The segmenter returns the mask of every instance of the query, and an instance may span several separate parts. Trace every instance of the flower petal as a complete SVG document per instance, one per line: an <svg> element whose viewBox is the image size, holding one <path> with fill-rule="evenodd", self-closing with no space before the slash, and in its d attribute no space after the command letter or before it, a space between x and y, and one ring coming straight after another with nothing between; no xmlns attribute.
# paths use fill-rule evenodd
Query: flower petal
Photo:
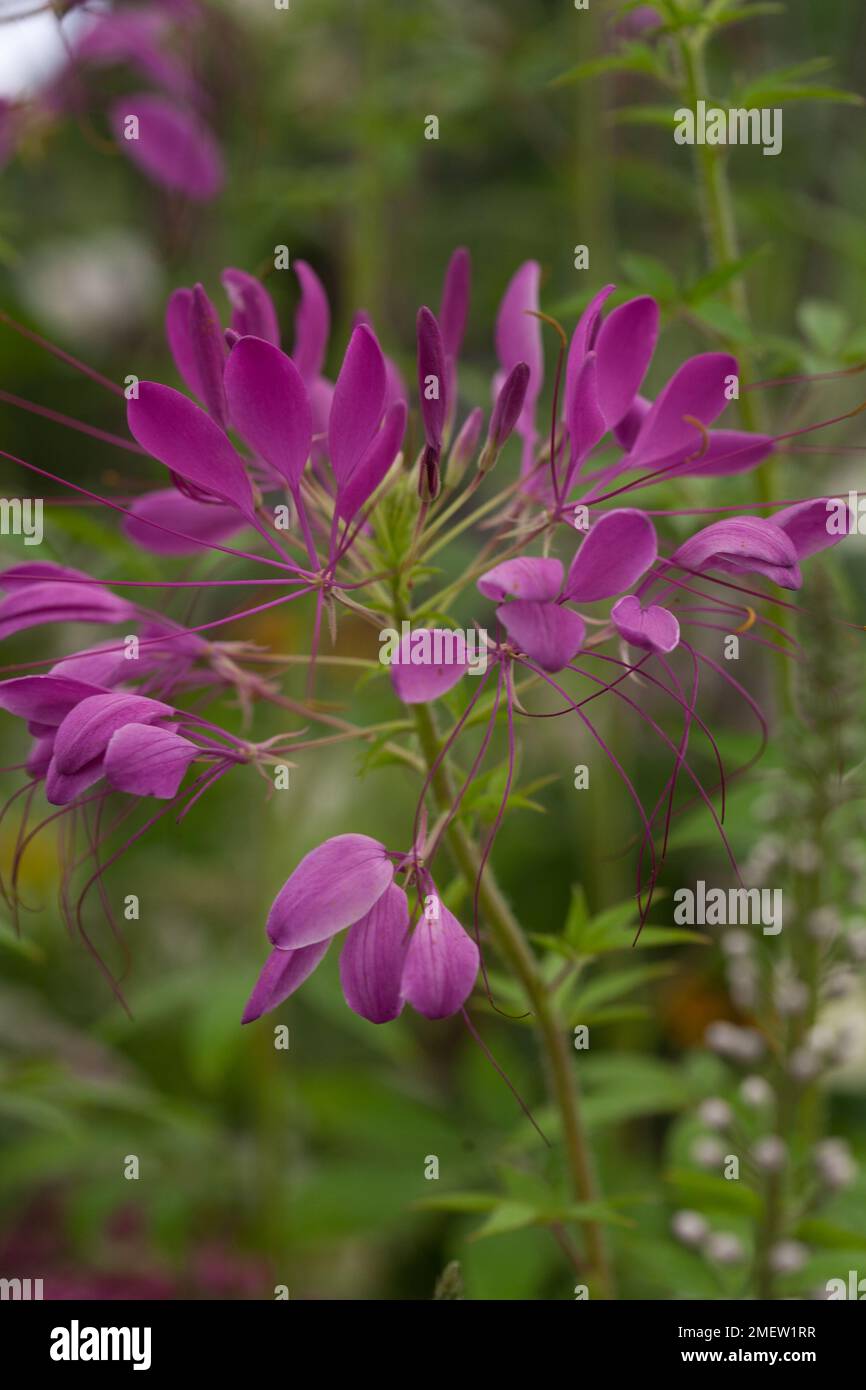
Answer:
<svg viewBox="0 0 866 1390"><path fill-rule="evenodd" d="M72 773L62 773L57 766L56 757L52 756L45 773L45 797L49 804L56 806L69 805L99 781L102 776L102 758L95 758Z"/></svg>
<svg viewBox="0 0 866 1390"><path fill-rule="evenodd" d="M556 558L523 556L503 562L487 572L477 581L477 587L482 594L496 601L501 601L510 596L536 600L554 599L561 591L563 576L563 564Z"/></svg>
<svg viewBox="0 0 866 1390"><path fill-rule="evenodd" d="M141 92L119 97L109 109L110 124L118 146L147 176L164 187L178 191L193 201L207 201L218 193L224 182L223 164L219 148L210 130L193 112L156 93ZM137 134L127 139L131 128L130 117L137 117Z"/></svg>
<svg viewBox="0 0 866 1390"><path fill-rule="evenodd" d="M600 326L595 346L598 362L598 402L608 430L616 426L624 417L634 401L655 351L659 328L659 308L655 300L648 296L642 296L628 301L612 311Z"/></svg>
<svg viewBox="0 0 866 1390"><path fill-rule="evenodd" d="M440 310L438 317L446 356L453 359L459 354L463 339L469 306L471 271L471 259L467 248L458 247L451 256L444 279Z"/></svg>
<svg viewBox="0 0 866 1390"><path fill-rule="evenodd" d="M118 790L136 795L170 799L175 796L190 764L200 753L200 749L185 738L167 729L130 722L120 728L111 736L106 749L103 771L110 784Z"/></svg>
<svg viewBox="0 0 866 1390"><path fill-rule="evenodd" d="M221 325L215 309L201 285L197 283L193 289L190 307L190 342L196 365L196 372L200 385L199 398L218 425L225 430L226 423L226 407L223 380L227 349Z"/></svg>
<svg viewBox="0 0 866 1390"><path fill-rule="evenodd" d="M745 472L755 467L775 451L775 440L769 436L734 430L714 430L709 432L709 438L705 450L702 442L697 444L692 459L672 469L665 476L726 476Z"/></svg>
<svg viewBox="0 0 866 1390"><path fill-rule="evenodd" d="M667 608L652 604L643 609L639 599L631 594L620 599L611 609L611 620L622 637L632 645L655 652L666 653L673 651L680 642L680 630L678 620Z"/></svg>
<svg viewBox="0 0 866 1390"><path fill-rule="evenodd" d="M692 570L718 569L732 573L760 573L786 589L797 589L803 584L794 543L782 528L773 522L750 516L732 518L714 523L698 532L679 547L671 558L671 563Z"/></svg>
<svg viewBox="0 0 866 1390"><path fill-rule="evenodd" d="M233 505L218 503L205 503L184 495L173 488L156 490L142 495L134 500L123 523L123 529L128 538L143 549L155 554L198 555L211 544L220 542L246 525L246 520Z"/></svg>
<svg viewBox="0 0 866 1390"><path fill-rule="evenodd" d="M301 298L295 317L295 338L292 355L295 364L305 382L312 382L320 375L323 364L330 330L330 310L326 292L320 279L306 261L298 260L294 266L301 290Z"/></svg>
<svg viewBox="0 0 866 1390"><path fill-rule="evenodd" d="M724 410L728 402L726 391L727 379L737 374L737 360L725 353L707 353L691 358L680 367L651 406L643 421L629 457L629 466L646 466L650 463L661 464L676 458L698 454L703 446L703 434L693 421L698 420L705 426L712 424Z"/></svg>
<svg viewBox="0 0 866 1390"><path fill-rule="evenodd" d="M385 364L381 350L373 332L365 325L359 325L352 334L333 393L328 430L331 465L338 483L345 482L369 445L381 419L386 382Z"/></svg>
<svg viewBox="0 0 866 1390"><path fill-rule="evenodd" d="M66 677L90 684L91 688L88 693L99 693L130 679L130 659L126 655L126 645L114 641L62 659L54 664L49 671L51 675Z"/></svg>
<svg viewBox="0 0 866 1390"><path fill-rule="evenodd" d="M623 508L604 513L594 524L584 540L570 568L564 591L565 595L577 602L587 602L614 596L629 588L653 563L657 554L657 539L653 523L644 513L634 509Z"/></svg>
<svg viewBox="0 0 866 1390"><path fill-rule="evenodd" d="M555 672L565 667L583 645L585 630L583 619L571 609L552 602L516 600L497 608L497 616L520 650L546 671Z"/></svg>
<svg viewBox="0 0 866 1390"><path fill-rule="evenodd" d="M271 297L263 284L256 277L241 269L228 267L221 273L221 282L228 296L232 309L231 327L241 336L253 336L264 339L276 346L280 346L280 334L278 318Z"/></svg>
<svg viewBox="0 0 866 1390"><path fill-rule="evenodd" d="M440 1019L454 1014L462 1007L472 990L479 966L479 953L476 945L450 911L438 899L434 901L438 911L434 919L422 916L411 935L405 961L402 985L404 997L418 1012L430 1019Z"/></svg>
<svg viewBox="0 0 866 1390"><path fill-rule="evenodd" d="M244 1010L241 1022L245 1024L253 1021L276 1007L292 994L309 976L320 962L330 945L330 937L308 946L293 950L273 949L270 953Z"/></svg>
<svg viewBox="0 0 866 1390"><path fill-rule="evenodd" d="M570 393L574 382L587 354L594 349L598 335L601 311L606 301L616 288L614 284L608 284L593 297L580 316L570 343L566 369L566 399Z"/></svg>
<svg viewBox="0 0 866 1390"><path fill-rule="evenodd" d="M267 934L272 943L286 950L319 942L361 919L384 892L393 879L393 867L382 844L368 836L360 834L343 834L329 839L308 853L289 877L272 905L267 922Z"/></svg>
<svg viewBox="0 0 866 1390"><path fill-rule="evenodd" d="M26 583L9 587L10 591L0 603L0 640L20 631L50 623L92 622L97 623L114 623L134 617L136 612L133 606L93 580L86 582L58 582Z"/></svg>
<svg viewBox="0 0 866 1390"><path fill-rule="evenodd" d="M288 482L292 489L297 489L312 446L313 423L309 401L302 377L295 363L277 347L261 338L247 336L240 339L231 351L225 371L225 389L232 423L247 444Z"/></svg>
<svg viewBox="0 0 866 1390"><path fill-rule="evenodd" d="M348 930L340 959L340 974L343 991L350 1009L373 1023L385 1023L397 1017L403 1006L401 983L409 941L409 908L404 890L392 883L364 917Z"/></svg>
<svg viewBox="0 0 866 1390"><path fill-rule="evenodd" d="M566 420L571 446L571 456L565 484L565 494L569 492L574 474L605 433L606 427L598 396L598 362L596 353L592 352L587 355L575 376L566 404Z"/></svg>
<svg viewBox="0 0 866 1390"><path fill-rule="evenodd" d="M543 382L543 356L540 321L534 316L539 307L540 264L535 261L527 261L519 267L507 286L499 308L495 331L496 351L503 371L507 373L521 361L529 365L530 375L525 410L527 417L532 412Z"/></svg>
<svg viewBox="0 0 866 1390"><path fill-rule="evenodd" d="M15 716L47 726L58 726L77 704L91 696L105 693L99 686L73 677L50 674L18 677L0 683L0 707Z"/></svg>
<svg viewBox="0 0 866 1390"><path fill-rule="evenodd" d="M799 559L805 558L839 542L851 530L851 511L847 502L837 498L819 498L795 504L774 514L771 522L781 528L793 543Z"/></svg>
<svg viewBox="0 0 866 1390"><path fill-rule="evenodd" d="M352 520L387 475L402 445L407 421L407 408L402 402L397 402L388 410L380 430L374 436L363 455L345 482L338 488L336 505L339 514L347 521Z"/></svg>
<svg viewBox="0 0 866 1390"><path fill-rule="evenodd" d="M417 628L401 640L391 667L391 681L396 694L406 704L423 703L436 699L456 685L468 669L468 663L465 637L458 630Z"/></svg>
<svg viewBox="0 0 866 1390"><path fill-rule="evenodd" d="M79 772L95 759L101 759L114 732L129 723L150 723L173 716L173 708L161 702L141 696L119 692L110 692L89 696L76 704L59 726L55 742L54 757L58 772L69 775Z"/></svg>
<svg viewBox="0 0 866 1390"><path fill-rule="evenodd" d="M252 490L242 461L225 434L204 411L182 394L165 385L142 380L138 387L138 396L128 401L127 414L129 428L138 443L174 473L199 488L235 506L248 517L254 511Z"/></svg>

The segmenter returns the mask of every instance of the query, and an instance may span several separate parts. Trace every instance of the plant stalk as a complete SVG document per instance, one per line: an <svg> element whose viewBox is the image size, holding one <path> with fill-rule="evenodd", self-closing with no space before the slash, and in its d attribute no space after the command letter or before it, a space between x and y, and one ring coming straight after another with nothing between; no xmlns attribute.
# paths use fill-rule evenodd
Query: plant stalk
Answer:
<svg viewBox="0 0 866 1390"><path fill-rule="evenodd" d="M484 870L478 898L499 949L520 981L537 1020L538 1032L546 1061L551 1097L561 1117L571 1187L577 1202L585 1203L598 1200L597 1184L581 1118L579 1088L565 1030L558 1017L536 963L535 957L488 864ZM605 1300L615 1297L613 1277L602 1224L588 1219L581 1223L592 1291ZM480 872L481 853L464 826L454 819L444 838L471 895ZM422 755L430 770L439 755L440 745L433 714L427 704L412 706ZM431 786L440 812L449 812L457 795L448 766L444 760L432 775Z"/></svg>

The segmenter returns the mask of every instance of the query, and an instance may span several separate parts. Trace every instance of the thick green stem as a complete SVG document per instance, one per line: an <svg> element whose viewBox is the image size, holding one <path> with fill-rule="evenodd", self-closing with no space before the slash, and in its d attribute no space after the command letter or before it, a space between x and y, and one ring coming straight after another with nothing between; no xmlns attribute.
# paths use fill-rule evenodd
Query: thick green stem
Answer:
<svg viewBox="0 0 866 1390"><path fill-rule="evenodd" d="M481 880L480 905L499 949L521 983L534 1014L547 1065L551 1095L561 1118L571 1186L576 1200L582 1203L597 1201L596 1181L580 1114L579 1088L565 1030L556 1012L529 945L497 883L491 868L487 865ZM613 1280L603 1229L599 1223L589 1220L582 1223L591 1292L605 1299L614 1297ZM452 821L444 838L470 893L474 891L481 867L481 853L464 826L456 819ZM440 744L432 712L426 704L413 705L417 734L425 762L432 769L440 753ZM446 813L454 806L456 791L445 759L432 775L431 786L439 810Z"/></svg>

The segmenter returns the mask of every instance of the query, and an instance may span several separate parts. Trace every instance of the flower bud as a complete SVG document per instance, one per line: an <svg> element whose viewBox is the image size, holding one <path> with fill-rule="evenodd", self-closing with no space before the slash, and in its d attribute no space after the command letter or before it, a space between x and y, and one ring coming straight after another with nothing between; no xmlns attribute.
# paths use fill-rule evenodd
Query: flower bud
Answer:
<svg viewBox="0 0 866 1390"><path fill-rule="evenodd" d="M446 468L445 480L447 488L456 486L475 453L483 424L484 412L480 407L476 407L468 415L455 440L449 455Z"/></svg>
<svg viewBox="0 0 866 1390"><path fill-rule="evenodd" d="M783 1275L799 1272L807 1262L809 1255L809 1249L803 1244L795 1240L784 1240L771 1247L768 1258L770 1267L775 1273Z"/></svg>
<svg viewBox="0 0 866 1390"><path fill-rule="evenodd" d="M703 1124L712 1129L724 1130L730 1125L733 1119L733 1112L727 1102L719 1098L709 1098L701 1103L697 1110L698 1117Z"/></svg>
<svg viewBox="0 0 866 1390"><path fill-rule="evenodd" d="M740 1087L740 1095L745 1104L755 1108L759 1108L767 1105L772 1101L773 1093L770 1084L762 1076L754 1075L745 1078Z"/></svg>
<svg viewBox="0 0 866 1390"><path fill-rule="evenodd" d="M777 1173L783 1169L787 1161L787 1150L783 1140L779 1136L769 1135L755 1142L752 1151L752 1156L756 1165L765 1173Z"/></svg>
<svg viewBox="0 0 866 1390"><path fill-rule="evenodd" d="M521 415L529 383L530 369L526 362L519 362L512 368L501 387L494 406L487 439L479 464L479 471L485 473L493 467L503 446L513 431Z"/></svg>
<svg viewBox="0 0 866 1390"><path fill-rule="evenodd" d="M704 1248L707 1256L712 1262L724 1265L731 1265L741 1263L745 1254L742 1242L735 1234L726 1232L718 1232L710 1235Z"/></svg>
<svg viewBox="0 0 866 1390"><path fill-rule="evenodd" d="M690 1210L684 1209L674 1213L671 1223L671 1228L675 1238L685 1245L692 1247L701 1246L708 1233L708 1226L704 1217L697 1212Z"/></svg>
<svg viewBox="0 0 866 1390"><path fill-rule="evenodd" d="M857 1166L844 1139L830 1137L820 1142L816 1147L814 1153L815 1168L822 1183L832 1191L837 1191L849 1186L855 1179L857 1172Z"/></svg>

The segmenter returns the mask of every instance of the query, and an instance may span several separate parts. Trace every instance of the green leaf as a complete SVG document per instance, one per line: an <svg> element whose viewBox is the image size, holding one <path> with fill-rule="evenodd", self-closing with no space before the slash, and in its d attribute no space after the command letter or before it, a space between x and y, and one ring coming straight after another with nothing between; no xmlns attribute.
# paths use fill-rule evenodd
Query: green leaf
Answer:
<svg viewBox="0 0 866 1390"><path fill-rule="evenodd" d="M569 910L564 929L564 937L571 947L576 948L582 932L590 920L590 915L588 903L585 891L582 885L573 885L572 894Z"/></svg>
<svg viewBox="0 0 866 1390"><path fill-rule="evenodd" d="M673 130L675 125L675 115L671 105L664 106L646 105L634 105L619 108L611 114L610 119L613 124L626 125L656 126L669 130Z"/></svg>
<svg viewBox="0 0 866 1390"><path fill-rule="evenodd" d="M17 935L13 929L6 922L0 922L0 946L12 953L30 961L34 963L42 963L45 959L45 952L37 945L25 937Z"/></svg>
<svg viewBox="0 0 866 1390"><path fill-rule="evenodd" d="M414 1209L463 1213L491 1211L502 1201L494 1194L479 1192L465 1191L444 1194L420 1199L412 1204Z"/></svg>
<svg viewBox="0 0 866 1390"><path fill-rule="evenodd" d="M600 1223L626 1226L630 1223L621 1215L602 1203L581 1203L562 1206L558 1205L539 1206L517 1200L509 1199L501 1202L482 1225L472 1233L469 1240L476 1241L537 1225L563 1224L567 1222L591 1221Z"/></svg>
<svg viewBox="0 0 866 1390"><path fill-rule="evenodd" d="M866 1249L866 1232L854 1232L825 1220L810 1217L800 1222L795 1229L794 1236L812 1246L817 1246L829 1249Z"/></svg>
<svg viewBox="0 0 866 1390"><path fill-rule="evenodd" d="M711 943L712 937L689 929L658 927L648 926L643 929L635 944L636 948L649 948L670 945L690 945L699 944L706 945Z"/></svg>
<svg viewBox="0 0 866 1390"><path fill-rule="evenodd" d="M585 1087L584 1111L587 1124L593 1128L647 1115L673 1113L682 1110L694 1100L694 1091L689 1079L679 1068L667 1063L633 1053L602 1055L579 1053L577 1062Z"/></svg>
<svg viewBox="0 0 866 1390"><path fill-rule="evenodd" d="M679 296L679 287L675 277L664 263L654 257L638 253L623 253L620 258L622 264L627 274L636 287L664 301L675 299Z"/></svg>
<svg viewBox="0 0 866 1390"><path fill-rule="evenodd" d="M689 304L698 304L716 294L742 275L747 268L759 257L765 255L770 248L763 246L738 259L724 264L713 269L684 290L682 299Z"/></svg>
<svg viewBox="0 0 866 1390"><path fill-rule="evenodd" d="M832 358L840 350L848 330L848 318L844 310L838 306L825 300L809 299L800 304L797 313L798 322L805 335L813 345Z"/></svg>
<svg viewBox="0 0 866 1390"><path fill-rule="evenodd" d="M616 52L580 63L553 79L550 85L555 88L613 73L635 73L664 78L666 74L655 51L645 44L633 43Z"/></svg>
<svg viewBox="0 0 866 1390"><path fill-rule="evenodd" d="M713 21L713 28L718 29L734 24L764 16L772 16L784 13L785 6L777 0L759 0L759 3L740 5L733 9L725 12Z"/></svg>
<svg viewBox="0 0 866 1390"><path fill-rule="evenodd" d="M660 978L672 973L674 966L664 963L660 964L639 966L629 969L610 973L600 974L588 982L573 1001L574 1021L585 1021L583 1016L598 1006L619 998L630 991L651 980Z"/></svg>
<svg viewBox="0 0 866 1390"><path fill-rule="evenodd" d="M726 1212L736 1212L751 1217L757 1217L762 1209L762 1201L758 1194L740 1182L702 1173L683 1170L672 1170L666 1177L666 1181L677 1189L678 1196L691 1205L704 1210L716 1210Z"/></svg>

